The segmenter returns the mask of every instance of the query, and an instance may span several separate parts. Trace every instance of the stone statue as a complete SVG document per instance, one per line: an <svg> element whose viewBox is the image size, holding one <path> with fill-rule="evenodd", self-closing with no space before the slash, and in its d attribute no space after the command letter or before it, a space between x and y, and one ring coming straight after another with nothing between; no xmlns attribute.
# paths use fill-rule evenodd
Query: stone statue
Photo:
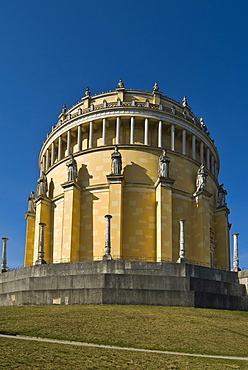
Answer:
<svg viewBox="0 0 248 370"><path fill-rule="evenodd" d="M118 152L118 148L119 147L115 146L115 150L111 155L111 161L112 159L111 168L111 174L114 175L119 175L121 174L122 166L122 157L120 152Z"/></svg>
<svg viewBox="0 0 248 370"><path fill-rule="evenodd" d="M62 113L65 114L67 109L67 107L64 103L62 110Z"/></svg>
<svg viewBox="0 0 248 370"><path fill-rule="evenodd" d="M187 98L188 97L184 96L182 101L182 105L185 107L188 106Z"/></svg>
<svg viewBox="0 0 248 370"><path fill-rule="evenodd" d="M45 174L43 170L41 173L41 175L37 182L38 182L37 189L37 196L41 196L46 197L47 195L48 186L47 185L47 179Z"/></svg>
<svg viewBox="0 0 248 370"><path fill-rule="evenodd" d="M226 190L223 188L224 184L220 184L222 185L219 185L218 192L218 201L217 199L218 204L218 208L223 207L225 207L227 205L226 200L226 195L228 194Z"/></svg>
<svg viewBox="0 0 248 370"><path fill-rule="evenodd" d="M160 90L158 85L158 81L157 83L156 81L153 87L153 91L155 91L159 92Z"/></svg>
<svg viewBox="0 0 248 370"><path fill-rule="evenodd" d="M33 191L31 191L31 195L28 198L28 212L31 213L35 213L36 209L35 199L35 195Z"/></svg>
<svg viewBox="0 0 248 370"><path fill-rule="evenodd" d="M77 167L77 163L72 154L71 153L69 161L66 164L66 165L68 168L68 181L76 181L76 179L78 175Z"/></svg>
<svg viewBox="0 0 248 370"><path fill-rule="evenodd" d="M159 177L168 178L169 178L169 168L170 158L166 156L167 151L164 149L162 153L162 154L159 159L158 174Z"/></svg>
<svg viewBox="0 0 248 370"><path fill-rule="evenodd" d="M122 78L120 78L118 84L117 83L117 88L124 88L124 84L122 80Z"/></svg>
<svg viewBox="0 0 248 370"><path fill-rule="evenodd" d="M207 127L204 122L204 118L202 116L200 119L200 124L202 129L206 132L207 131Z"/></svg>
<svg viewBox="0 0 248 370"><path fill-rule="evenodd" d="M86 87L85 96L90 96L90 91L89 87Z"/></svg>
<svg viewBox="0 0 248 370"><path fill-rule="evenodd" d="M204 165L202 164L198 170L196 180L196 193L202 190L206 190L206 180L207 174L206 174Z"/></svg>

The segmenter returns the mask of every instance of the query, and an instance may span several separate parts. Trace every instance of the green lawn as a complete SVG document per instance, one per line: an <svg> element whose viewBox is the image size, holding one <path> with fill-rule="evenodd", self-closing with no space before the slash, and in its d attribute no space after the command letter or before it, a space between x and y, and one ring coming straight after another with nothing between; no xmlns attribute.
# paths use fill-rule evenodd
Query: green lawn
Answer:
<svg viewBox="0 0 248 370"><path fill-rule="evenodd" d="M0 307L0 333L25 335L121 346L183 352L236 356L248 357L248 312L212 310L190 308L143 306L42 306ZM170 356L161 354L141 353L96 348L76 347L51 343L50 344L0 338L0 366L15 369L106 369L110 368L131 369L248 369L248 361L237 361L195 358L179 356Z"/></svg>

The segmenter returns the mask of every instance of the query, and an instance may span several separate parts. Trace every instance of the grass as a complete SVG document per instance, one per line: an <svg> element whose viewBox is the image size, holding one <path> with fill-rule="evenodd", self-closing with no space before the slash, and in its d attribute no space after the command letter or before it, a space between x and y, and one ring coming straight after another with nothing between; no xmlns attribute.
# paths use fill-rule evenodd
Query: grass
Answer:
<svg viewBox="0 0 248 370"><path fill-rule="evenodd" d="M0 307L0 333L26 335L40 337L114 345L141 348L183 352L248 357L248 312L212 310L190 308L143 306L91 306L42 306ZM0 365L15 369L21 368L25 365L25 369L64 369L68 368L79 369L106 369L111 368L130 369L248 369L248 361L237 361L195 358L179 356L170 356L159 354L150 354L95 348L75 347L66 345L50 344L0 338L0 349Z"/></svg>

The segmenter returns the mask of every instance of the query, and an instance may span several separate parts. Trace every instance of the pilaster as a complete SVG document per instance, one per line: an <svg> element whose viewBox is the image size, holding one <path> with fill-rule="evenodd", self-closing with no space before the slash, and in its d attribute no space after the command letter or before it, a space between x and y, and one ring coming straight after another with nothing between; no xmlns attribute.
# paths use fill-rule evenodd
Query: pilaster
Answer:
<svg viewBox="0 0 248 370"><path fill-rule="evenodd" d="M123 198L123 179L124 179L123 175L106 175L107 179L109 183L109 208L108 213L112 216L111 229L111 249L113 258L121 258L122 254L122 220Z"/></svg>
<svg viewBox="0 0 248 370"><path fill-rule="evenodd" d="M25 214L26 222L26 232L25 251L24 267L32 265L34 261L33 257L34 255L34 246L35 226L35 213L28 212Z"/></svg>
<svg viewBox="0 0 248 370"><path fill-rule="evenodd" d="M79 260L79 252L80 230L80 205L81 189L79 185L73 181L67 182L61 185L64 190L64 199L63 222L62 238L61 253L61 262L74 262Z"/></svg>
<svg viewBox="0 0 248 370"><path fill-rule="evenodd" d="M36 200L36 206L35 229L34 236L33 259L33 264L39 257L38 253L39 251L40 229L39 223L45 223L46 225L44 236L44 257L47 263L52 263L52 256L53 252L52 243L52 221L53 203L51 199L47 197L39 196ZM32 220L31 223L32 225Z"/></svg>
<svg viewBox="0 0 248 370"><path fill-rule="evenodd" d="M191 251L192 249L192 259L200 262L210 266L210 203L209 201L212 195L207 190L203 189L193 194L195 201L194 206L193 241Z"/></svg>
<svg viewBox="0 0 248 370"><path fill-rule="evenodd" d="M159 177L155 185L156 193L156 201L157 205L156 210L156 258L157 262L165 260L171 261L173 256L172 251L172 186L175 180Z"/></svg>
<svg viewBox="0 0 248 370"><path fill-rule="evenodd" d="M226 267L226 268L230 269L230 247L229 228L228 215L230 212L228 208L226 207L216 208L214 215L215 213L215 236L216 246L214 252L214 259L215 265L220 266Z"/></svg>

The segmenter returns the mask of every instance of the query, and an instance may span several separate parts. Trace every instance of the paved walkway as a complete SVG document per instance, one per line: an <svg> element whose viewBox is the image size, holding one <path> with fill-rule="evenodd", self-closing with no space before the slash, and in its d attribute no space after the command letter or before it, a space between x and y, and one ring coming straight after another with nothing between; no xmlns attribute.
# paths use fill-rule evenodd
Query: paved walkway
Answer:
<svg viewBox="0 0 248 370"><path fill-rule="evenodd" d="M197 354L177 352L157 350L142 349L138 348L127 347L123 347L107 345L102 345L90 343L59 340L55 339L41 338L25 336L17 335L8 335L0 334L0 337L7 338L23 340L42 342L49 343L63 344L70 345L79 346L92 347L118 350L122 350L140 352L154 353L170 355L176 355L196 357L213 358L217 359L240 360L248 361L248 357L227 356L217 355L211 355Z"/></svg>

